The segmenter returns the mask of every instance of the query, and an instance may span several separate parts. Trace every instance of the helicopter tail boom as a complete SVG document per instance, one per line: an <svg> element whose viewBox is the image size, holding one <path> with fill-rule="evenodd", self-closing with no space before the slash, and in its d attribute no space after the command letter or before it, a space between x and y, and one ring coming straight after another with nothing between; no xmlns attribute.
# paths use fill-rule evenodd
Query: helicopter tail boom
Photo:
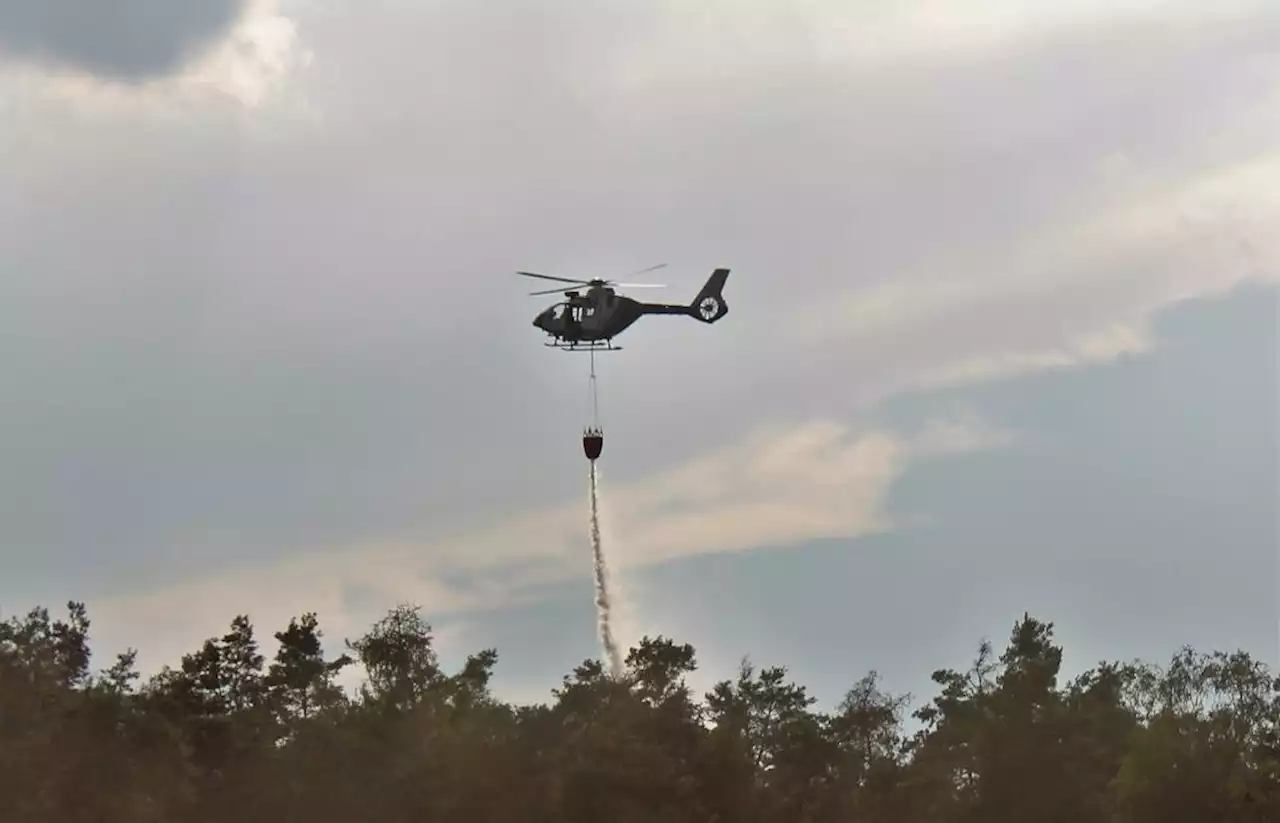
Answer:
<svg viewBox="0 0 1280 823"><path fill-rule="evenodd" d="M648 314L687 315L705 323L713 323L722 318L728 312L728 306L721 293L730 269L716 269L708 279L699 293L689 304L679 305L675 304L639 303L640 313Z"/></svg>

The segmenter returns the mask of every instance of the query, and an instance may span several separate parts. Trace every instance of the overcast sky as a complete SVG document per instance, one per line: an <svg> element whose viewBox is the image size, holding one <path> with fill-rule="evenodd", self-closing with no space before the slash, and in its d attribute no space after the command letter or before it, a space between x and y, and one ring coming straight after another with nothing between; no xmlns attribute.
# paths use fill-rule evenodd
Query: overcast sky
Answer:
<svg viewBox="0 0 1280 823"><path fill-rule="evenodd" d="M103 652L137 645L145 667L173 661L245 611L268 633L313 609L332 638L352 637L397 600L421 603L449 656L497 644L504 689L541 694L594 648L581 431L590 414L584 358L547 350L529 321L551 298L529 298L515 268L611 278L663 261L667 300L690 299L714 267L729 266L730 317L712 327L672 317L642 320L600 364L606 546L625 594L622 640L661 631L696 644L712 675L728 675L741 654L790 665L829 698L871 667L892 673L904 688L1008 628L1024 610L1052 619L1083 657L1169 654L1181 641L1239 648L1278 661L1276 283L1280 276L1280 10L1272 0L1075 3L760 0L438 3L245 0L193 3L0 0L0 611L86 599Z"/></svg>

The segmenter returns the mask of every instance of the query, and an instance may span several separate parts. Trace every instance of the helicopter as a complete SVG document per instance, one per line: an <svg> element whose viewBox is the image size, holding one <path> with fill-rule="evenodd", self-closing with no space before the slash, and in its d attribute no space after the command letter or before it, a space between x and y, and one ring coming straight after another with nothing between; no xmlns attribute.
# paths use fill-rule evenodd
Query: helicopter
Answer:
<svg viewBox="0 0 1280 823"><path fill-rule="evenodd" d="M603 279L579 280L519 270L520 275L565 283L574 284L575 288L558 288L532 292L530 296L563 293L567 299L549 307L534 317L533 324L554 339L543 346L574 351L621 350L611 341L642 317L648 315L684 315L709 324L724 317L729 310L722 293L730 268L716 268L690 304L646 303L618 294L616 288L662 288L659 284L625 284ZM667 264L661 264L643 271L651 271Z"/></svg>

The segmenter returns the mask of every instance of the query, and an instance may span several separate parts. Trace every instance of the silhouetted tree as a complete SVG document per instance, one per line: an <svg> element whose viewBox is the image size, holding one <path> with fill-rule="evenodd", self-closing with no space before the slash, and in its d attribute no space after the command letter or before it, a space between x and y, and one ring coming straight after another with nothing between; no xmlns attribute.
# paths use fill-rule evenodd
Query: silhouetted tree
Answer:
<svg viewBox="0 0 1280 823"><path fill-rule="evenodd" d="M97 673L92 672L87 610L74 601L60 620L39 608L0 623L0 820L208 823L470 820L569 823L604 820L745 823L1000 823L1029 820L1080 823L1258 822L1280 820L1280 679L1247 653L1178 651L1166 666L1104 661L1064 685L1059 680L1064 651L1054 640L1053 625L1024 614L999 654L985 641L967 668L934 672L938 693L913 713L921 728L908 735L909 697L885 693L874 670L853 685L828 713L780 667L743 666L699 699L685 681L697 668L695 649L664 637L644 638L629 652L621 678L608 677L599 660L586 660L565 678L547 703L516 708L490 691L499 656L492 648L469 655L454 674L442 669L429 625L417 606L397 605L335 659L326 658L317 616L307 612L276 633L270 665L247 615L141 685L132 648ZM349 695L336 685L337 674L359 661L367 679Z"/></svg>

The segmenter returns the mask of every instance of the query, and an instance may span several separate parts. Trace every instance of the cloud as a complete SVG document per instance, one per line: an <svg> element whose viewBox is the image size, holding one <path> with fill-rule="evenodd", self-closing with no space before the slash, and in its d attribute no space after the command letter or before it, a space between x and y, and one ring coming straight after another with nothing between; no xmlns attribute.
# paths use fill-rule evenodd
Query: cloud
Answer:
<svg viewBox="0 0 1280 823"><path fill-rule="evenodd" d="M1280 185L1280 155L1267 153L1183 180L1173 180L1159 187L1122 185L1090 217L1010 237L1005 245L959 255L948 265L928 266L929 274L911 272L902 278L833 294L825 302L798 306L786 321L813 360L828 368L837 357L847 363L849 349L866 353L862 378L880 394L1097 363L1146 351L1151 344L1148 324L1155 314L1178 300L1224 293L1242 282L1280 280L1280 244L1269 227L1280 219L1280 203L1272 194ZM892 373L879 369L880 363L894 367ZM1106 176L1116 173L1109 162Z"/></svg>
<svg viewBox="0 0 1280 823"><path fill-rule="evenodd" d="M0 19L0 104L7 99L24 124L73 111L76 116L136 125L140 120L191 127L230 118L243 133L277 134L279 120L304 121L314 115L295 81L314 56L300 39L296 21L282 12L283 0L211 0L207 2L170 3L147 0L114 0L104 3L83 3L88 12L72 10L75 0L31 4L15 0L0 0L0 16L17 15L20 25L9 31ZM245 110L259 110L258 118L250 120L236 117ZM128 28L130 36L113 36L112 28Z"/></svg>
<svg viewBox="0 0 1280 823"><path fill-rule="evenodd" d="M1035 373L1052 369L1077 368L1110 361L1122 356L1142 354L1150 350L1152 344L1144 328L1135 328L1121 323L1099 333L1069 339L1063 346L1039 350L1009 351L957 361L941 367L933 372L920 375L914 383L917 388L938 388L949 385L966 384Z"/></svg>
<svg viewBox="0 0 1280 823"><path fill-rule="evenodd" d="M614 71L603 75L629 88L681 84L690 75L745 79L758 77L763 64L769 71L793 67L798 58L822 65L879 71L944 66L1041 49L1066 37L1098 38L1099 21L1129 29L1147 43L1197 27L1202 31L1252 24L1270 8L1266 0L1232 0L1209 7L1191 0L1123 0L1119 2L1075 2L1047 8L1016 0L970 0L962 5L941 0L862 0L837 4L824 0L800 0L781 6L768 0L712 0L694 5L678 0L648 4L644 13L633 11L627 18L630 48L611 49Z"/></svg>
<svg viewBox="0 0 1280 823"><path fill-rule="evenodd" d="M204 0L181 2L167 0L0 0L0 54L58 67L68 66L104 77L134 81L175 73L229 32L249 6L249 0Z"/></svg>
<svg viewBox="0 0 1280 823"><path fill-rule="evenodd" d="M746 443L705 457L603 499L613 534L626 536L610 557L625 566L646 566L676 557L792 542L801 534L811 539L827 536L854 536L893 528L882 512L883 497L895 477L909 461L937 454L1007 445L1009 435L987 429L978 420L934 421L911 436L872 431L855 434L847 424L821 420L789 430L767 430L751 436Z"/></svg>
<svg viewBox="0 0 1280 823"><path fill-rule="evenodd" d="M985 3L961 19L944 4L740 4L693 8L690 4L410 4L373 0L366 4L255 4L219 42L175 74L132 86L13 70L0 79L0 175L0 321L5 400L0 406L0 557L5 602L144 597L187 585L185 599L252 606L273 593L252 583L279 559L367 550L370 559L335 588L295 570L321 601L352 616L385 595L421 593L452 609L575 570L582 460L576 437L590 414L583 360L542 350L528 321L537 308L505 272L533 266L571 274L618 274L666 259L673 298L691 296L712 266L731 265L732 318L714 327L657 317L628 331L627 351L600 363L607 501L621 520L640 510L617 497L658 476L699 500L736 536L773 482L718 498L717 484L758 470L734 445L820 419L853 420L873 402L906 388L1092 362L1144 348L1150 308L1274 271L1276 74L1270 39L1280 21L1271 4L1129 3L1102 16L1092 5L1030 14L1026 3ZM713 523L674 507L653 524L630 523L623 557L706 543ZM788 447L867 467L907 460L895 433L857 445L814 429ZM787 498L778 533L802 515L827 529L874 525L874 506L833 514L837 494L815 474L807 482L820 502ZM434 554L481 555L487 526L498 557L527 542L507 522L566 546L559 564L534 547L483 576ZM433 546L431 579L416 574L427 537L470 535ZM199 588L248 567L249 580Z"/></svg>

